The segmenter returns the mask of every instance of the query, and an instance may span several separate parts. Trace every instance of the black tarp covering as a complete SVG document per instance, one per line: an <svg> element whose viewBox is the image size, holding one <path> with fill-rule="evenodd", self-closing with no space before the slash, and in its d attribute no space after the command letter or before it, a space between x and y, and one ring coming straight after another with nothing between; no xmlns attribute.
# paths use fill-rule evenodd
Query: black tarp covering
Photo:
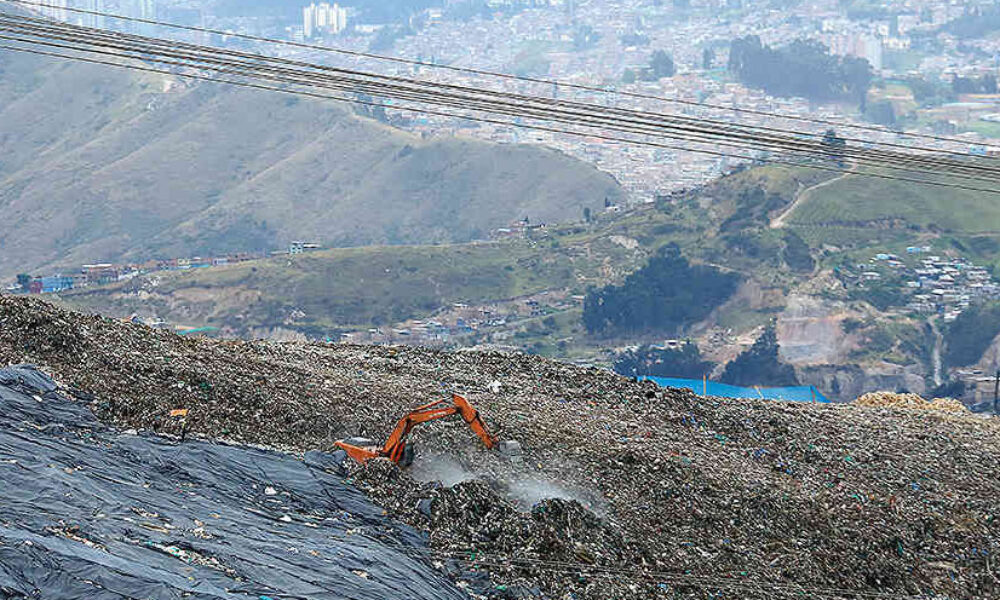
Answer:
<svg viewBox="0 0 1000 600"><path fill-rule="evenodd" d="M84 404L63 397L47 376L30 367L0 368L0 598L175 599L250 598L256 600L314 599L399 600L467 598L428 564L424 540L414 531L391 520L340 476L323 468L332 462L315 453L306 461L275 451L191 440L182 443L150 435L125 434L100 425Z"/></svg>

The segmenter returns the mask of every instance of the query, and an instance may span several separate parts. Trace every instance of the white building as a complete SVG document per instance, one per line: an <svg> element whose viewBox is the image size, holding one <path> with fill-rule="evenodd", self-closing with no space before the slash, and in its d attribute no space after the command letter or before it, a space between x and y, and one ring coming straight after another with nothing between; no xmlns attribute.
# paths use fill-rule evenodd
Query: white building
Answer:
<svg viewBox="0 0 1000 600"><path fill-rule="evenodd" d="M42 6L35 9L42 15L55 20L64 21L68 21L68 12L66 8L68 5L68 0L51 0L45 3L48 6Z"/></svg>
<svg viewBox="0 0 1000 600"><path fill-rule="evenodd" d="M93 13L107 12L104 0L85 0L82 2L77 1L77 5L89 12L85 13L78 13L78 19L73 19L83 26L94 28L105 28L105 17Z"/></svg>
<svg viewBox="0 0 1000 600"><path fill-rule="evenodd" d="M303 8L303 30L305 38L310 38L324 33L339 34L347 28L347 9L336 4L322 3L315 3Z"/></svg>

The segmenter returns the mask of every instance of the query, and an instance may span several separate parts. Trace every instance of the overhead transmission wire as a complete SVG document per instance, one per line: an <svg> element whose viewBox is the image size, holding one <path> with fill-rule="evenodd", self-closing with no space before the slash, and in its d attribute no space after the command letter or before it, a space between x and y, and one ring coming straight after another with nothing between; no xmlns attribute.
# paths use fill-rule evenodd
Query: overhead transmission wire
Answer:
<svg viewBox="0 0 1000 600"><path fill-rule="evenodd" d="M15 4L45 8L55 8L71 12L157 26L185 31L195 32L325 52L394 63L522 82L573 89L606 95L610 93L620 96L728 112L734 112L821 125L854 129L891 135L925 139L964 145L969 145L969 140L945 136L894 131L884 127L770 112L762 110L666 97L643 93L612 90L602 87L466 67L447 65L374 53L272 38L216 29L167 22L157 20L27 0L0 0ZM908 146L883 142L869 142L864 139L855 141L909 148Z"/></svg>
<svg viewBox="0 0 1000 600"><path fill-rule="evenodd" d="M0 45L2 49L12 51L65 59L93 64L119 67L124 69L162 74L241 87L336 101L373 107L386 108L386 104L349 97L338 96L281 87L276 87L236 80L215 78L210 76L178 72L168 69L160 69L124 63L89 58L76 55L53 52L8 45ZM804 166L799 163L786 162L769 159L760 159L750 156L710 151L689 150L685 147L577 131L484 118L418 108L400 107L389 107L399 110L421 114L450 117L478 122L516 127L548 132L669 149L704 153L717 156L797 166ZM849 172L844 170L809 166L815 168L843 173ZM0 39L14 39L1 36Z"/></svg>
<svg viewBox="0 0 1000 600"><path fill-rule="evenodd" d="M926 174L929 167L938 172L968 175L984 181L995 182L992 178L974 177L985 172L1000 176L1000 169L964 163L942 161L936 157L927 157L901 153L849 148L832 149L823 143L808 143L796 138L764 136L754 129L744 129L725 122L716 122L638 111L631 111L550 99L506 94L438 83L379 75L234 51L152 38L146 38L102 30L85 28L89 32L115 42L126 40L145 44L152 43L202 52L206 51L253 61L252 65L243 62L242 67L275 72L274 68L260 65L261 61L269 63L273 62L322 71L322 75L331 72L383 81L394 81L391 96L396 97L403 91L407 93L427 93L427 89L399 88L397 82L409 85L442 87L465 94L474 94L478 97L459 97L460 102L482 102L478 95L485 95L526 102L540 103L548 106L569 107L579 110L597 111L599 118L612 118L611 123L596 123L601 126L622 122L621 116L641 117L640 125L659 127L686 134L684 139L696 139L692 135L719 135L718 131L713 132L690 124L710 123L723 126L727 136L737 138L742 144L769 151L776 150L826 156L831 159L864 158L870 163L874 159L893 169ZM35 34L53 36L53 29L64 33L56 36L65 40L80 41L78 37L65 35L67 26L53 26L50 21L33 20L35 27L28 26ZM168 52L167 55L186 59L220 64L218 60L206 59L204 55L182 55ZM408 95L405 99L439 104L442 97L454 99L454 95L441 96L439 92L434 98L419 98ZM115 47L123 51L148 52L149 47L128 47L111 43ZM290 72L286 70L277 72L286 75L317 77L315 72ZM582 115L577 112L560 111L563 115L568 114L572 117L593 117L593 113ZM383 87L369 88L365 91L375 94L383 93ZM360 83L352 79L353 85L380 85L367 80ZM296 82L303 85L315 85L315 80ZM660 129L655 132L630 130L636 133L663 133ZM636 119L626 119L627 124L636 124ZM478 105L480 109L490 110L491 106ZM344 78L334 78L342 83ZM551 111L544 117L552 117ZM912 169L898 166L909 165ZM770 131L781 131L768 128L764 128Z"/></svg>
<svg viewBox="0 0 1000 600"><path fill-rule="evenodd" d="M152 38L146 38L98 29L83 28L93 32L98 32L118 38L130 38L172 44L204 51L218 52L259 61L273 62L382 80L427 86L441 87L479 95L490 95L558 106L567 106L621 115L636 116L655 119L657 125L680 131L690 131L691 123L721 126L730 134L740 136L745 143L752 142L766 150L775 150L775 144L785 144L784 151L799 151L822 155L839 160L852 157L859 153L867 158L877 158L885 161L894 170L901 170L900 164L915 166L913 172L926 174L926 166L943 167L945 171L954 173L977 174L988 168L981 165L971 166L967 163L960 164L953 162L942 164L938 158L917 156L911 153L882 152L866 148L845 147L833 150L822 143L804 143L801 139L761 137L760 131L789 133L782 130L760 126L750 126L681 116L631 110L613 109L597 105L551 100L544 98L516 95L425 81L393 77L265 56ZM967 158L967 154L943 150L896 145L891 146L940 154L950 154ZM791 132L800 137L814 137L819 134ZM35 23L42 23L51 28L51 21L35 19ZM747 140L748 135L754 136L753 140ZM699 133L705 133L703 126ZM791 143L797 147L787 147ZM847 138L841 138L846 144Z"/></svg>
<svg viewBox="0 0 1000 600"><path fill-rule="evenodd" d="M892 180L909 181L917 183L991 193L997 193L993 190L918 179L894 177L880 174L867 174L816 165L770 159L706 150L696 150L691 148L603 135L531 125L520 124L429 110L405 107L401 109L412 112L459 118L482 122L520 127L542 131L561 133L595 139L609 140L675 150L699 152L712 155L779 164L784 164L841 173L850 173ZM125 65L120 63L89 60L76 56L34 51L34 53L127 68L135 68L131 65ZM321 94L301 93L303 95L357 104L364 104L380 107L385 107L380 103L367 102L336 96L326 96ZM281 92L296 93L286 89L255 85L245 86ZM146 69L138 69L186 77L191 76L166 70ZM238 84L231 80L220 80L209 77L192 77L220 83ZM5 46L5 49L23 51L29 51L21 47Z"/></svg>
<svg viewBox="0 0 1000 600"><path fill-rule="evenodd" d="M146 52L150 49L144 46L140 48L132 47L128 49L134 52ZM267 60L267 57L262 57L259 55L247 55L244 53L238 53L256 60L263 59ZM155 38L139 38L145 41L154 41L156 42L174 44L172 42L161 40L155 40ZM647 134L654 133L660 133L659 131L655 132L636 130L635 128L626 130L635 133L643 133ZM303 85L315 85L315 81L305 81L299 80L294 82ZM204 56L185 56L183 57L195 60L205 60ZM806 149L807 153L811 155L816 153L815 148L811 147ZM311 73L305 74L301 72L294 73L299 76L307 75L311 77L315 77L315 75ZM846 158L839 153L832 156L839 160ZM415 101L426 101L426 98L423 99L419 98L407 97L407 99L411 99ZM374 90L370 89L368 91L376 94L381 93L379 88ZM125 36L125 34L114 33L112 35L116 38ZM802 151L802 147L798 147L794 148L789 148L789 150L796 151ZM105 35L109 32L102 30L93 30ZM904 159L894 156L892 160L898 161ZM352 85L359 85L357 81L352 80ZM926 168L919 171L922 174L926 173ZM971 171L977 173L983 169L978 168L974 171ZM43 21L46 25L51 27L48 21ZM680 139L691 139L690 135ZM545 119L549 116L547 112L546 115L542 115ZM539 116L537 115L526 115L522 114L521 116ZM651 124L643 122L643 125L649 126ZM67 27L76 27L74 26L63 26L63 30ZM243 64L238 66L246 67L249 65ZM304 63L308 66L315 66L308 63ZM992 179L986 179L986 181L992 182ZM148 58L145 54L141 58ZM774 147L770 145L769 149L774 149ZM196 48L205 48L203 47L193 46ZM967 175L970 171L964 171ZM900 167L893 167L898 170ZM64 36L63 39L69 39ZM422 84L426 82L418 82ZM209 50L213 50L210 47ZM217 63L219 61L213 61ZM463 106L462 108L468 108ZM587 124L593 124L592 122ZM711 141L715 143L715 140ZM936 169L939 171L942 169ZM920 180L922 183L924 180Z"/></svg>
<svg viewBox="0 0 1000 600"><path fill-rule="evenodd" d="M926 184L965 189L982 192L997 193L998 190L977 188L930 180L894 177L876 173L860 173L853 169L849 170L833 168L810 164L805 165L770 159L762 159L758 157L728 154L709 150L698 150L687 147L680 147L628 139L618 138L590 133L574 132L536 126L529 126L517 123L490 120L449 113L442 113L438 111L431 111L408 107L392 107L415 112L429 114L437 114L452 117L463 118L474 121L492 122L507 125L526 127L532 129L577 135L599 139L606 139L677 150L684 150L709 154L719 156L726 156L748 160L757 160L781 164L791 164L797 166L805 166L822 170L841 172L847 172L874 177L907 181ZM151 60L147 54L151 48L147 46L133 47L133 53L141 53L141 56L107 53L120 58L137 58L141 60ZM110 35L104 30L93 30L76 26L60 25L60 29L64 34L68 29L76 32L85 31L95 31L103 35ZM292 80L272 77L271 80L287 82L299 85L316 85L313 81ZM176 43L167 40L158 40L154 38L141 38L141 36L129 36L135 38L162 44L172 45ZM547 119L547 116L520 112L522 113L511 113L515 116L525 116L536 118ZM45 43L35 39L13 38L7 37L15 41L27 43ZM244 76L259 77L260 73L249 73L242 71L230 71L229 72ZM205 69L205 65L199 65L188 62L177 65ZM95 39L92 35L88 34L79 38L78 42L83 43L91 39ZM65 46L64 47L78 51L95 52L91 49ZM634 133L650 134L654 132L633 129L625 130ZM257 55L249 55L256 60L267 60L268 57ZM330 98L330 99L358 103L358 101L345 99L341 97ZM315 77L315 74L298 72L297 75ZM69 55L61 55L60 58L68 58L79 59L80 57ZM235 65L243 69L249 66L245 63ZM126 34L112 33L115 38L122 37ZM363 83L356 80L349 80L352 85ZM48 28L52 27L49 21L42 21ZM119 63L109 63L115 66L126 66ZM373 106L385 106L379 103L374 103ZM169 70L169 74L178 74ZM578 122L571 122L571 124L581 124ZM197 58L203 59L206 57L202 56ZM714 141L712 143L718 144L720 142ZM15 15L15 24L18 19ZM7 49L14 49L12 46ZM205 78L212 81L212 78ZM217 66L215 70L220 70ZM417 82L423 84L427 82Z"/></svg>

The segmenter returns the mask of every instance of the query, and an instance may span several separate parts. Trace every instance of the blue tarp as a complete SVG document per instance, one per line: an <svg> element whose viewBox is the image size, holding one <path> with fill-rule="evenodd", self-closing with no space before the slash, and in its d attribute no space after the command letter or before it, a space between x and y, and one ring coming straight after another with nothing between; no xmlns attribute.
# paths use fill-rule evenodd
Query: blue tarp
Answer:
<svg viewBox="0 0 1000 600"><path fill-rule="evenodd" d="M825 397L813 386L775 387L741 387L716 382L693 379L670 378L641 376L639 380L649 380L653 381L662 387L687 388L701 395L728 398L759 398L788 401L828 403L832 402Z"/></svg>

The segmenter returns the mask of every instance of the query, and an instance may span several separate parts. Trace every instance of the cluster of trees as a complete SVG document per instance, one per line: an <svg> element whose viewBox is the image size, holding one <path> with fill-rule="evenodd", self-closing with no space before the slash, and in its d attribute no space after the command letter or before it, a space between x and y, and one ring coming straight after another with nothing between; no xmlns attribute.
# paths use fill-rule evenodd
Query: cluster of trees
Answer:
<svg viewBox="0 0 1000 600"><path fill-rule="evenodd" d="M898 281L884 280L880 282L870 282L864 287L854 287L848 293L849 299L867 302L882 312L892 307L903 306L907 303L908 298L903 292Z"/></svg>
<svg viewBox="0 0 1000 600"><path fill-rule="evenodd" d="M1000 30L1000 8L994 7L976 7L964 16L947 23L941 27L941 31L947 32L959 38L966 39L972 39L981 38L995 31Z"/></svg>
<svg viewBox="0 0 1000 600"><path fill-rule="evenodd" d="M698 379L713 371L716 364L703 358L696 344L689 341L675 349L654 348L648 345L621 354L616 358L613 369L618 373L627 376L644 376ZM751 347L739 355L727 365L720 379L724 383L741 386L791 386L800 384L793 368L779 359L779 347L774 322L768 324L764 331Z"/></svg>
<svg viewBox="0 0 1000 600"><path fill-rule="evenodd" d="M915 100L922 107L939 105L954 100L954 90L940 83L926 79L922 77L911 77L904 80L912 92Z"/></svg>
<svg viewBox="0 0 1000 600"><path fill-rule="evenodd" d="M680 348L672 349L654 348L648 345L643 346L635 351L627 351L616 358L613 369L618 373L627 376L643 376L686 378L694 379L701 378L715 367L715 363L703 359L697 345L688 340Z"/></svg>
<svg viewBox="0 0 1000 600"><path fill-rule="evenodd" d="M626 69L623 75L623 83L629 84L634 82L638 79L645 81L655 81L664 77L672 77L676 72L676 67L672 57L663 50L657 50L653 54L650 60L649 66L637 72L631 69Z"/></svg>
<svg viewBox="0 0 1000 600"><path fill-rule="evenodd" d="M996 336L1000 333L1000 303L992 302L971 307L960 314L948 327L944 333L945 348L943 357L948 366L956 367L972 365L979 361Z"/></svg>
<svg viewBox="0 0 1000 600"><path fill-rule="evenodd" d="M873 78L871 67L867 60L850 57L837 57L830 54L825 46L818 42L809 40L798 40L783 48L773 48L763 45L758 36L749 36L732 41L728 69L744 84L763 89L772 95L783 96L799 96L818 101L852 100L862 105Z"/></svg>
<svg viewBox="0 0 1000 600"><path fill-rule="evenodd" d="M575 50L583 50L591 48L595 46L600 37L599 33L595 29L589 25L578 25L574 31L572 36L573 46Z"/></svg>
<svg viewBox="0 0 1000 600"><path fill-rule="evenodd" d="M650 42L650 38L644 34L634 33L628 33L620 36L620 40L623 46L647 46Z"/></svg>
<svg viewBox="0 0 1000 600"><path fill-rule="evenodd" d="M957 94L995 94L998 90L997 80L995 76L991 74L987 74L979 78L971 77L962 77L956 76L952 81L952 90Z"/></svg>
<svg viewBox="0 0 1000 600"><path fill-rule="evenodd" d="M584 300L583 323L588 332L599 334L622 334L655 331L673 334L683 327L703 319L717 306L726 300L735 292L740 280L739 275L723 272L708 265L692 265L682 256L678 245L671 243L659 249L646 265L628 276L621 286L608 285L602 288L589 290Z"/></svg>
<svg viewBox="0 0 1000 600"><path fill-rule="evenodd" d="M775 328L773 322L767 326L762 334L751 347L742 353L727 365L720 379L724 383L741 386L765 385L770 386L793 386L799 383L793 367L779 360L779 347Z"/></svg>
<svg viewBox="0 0 1000 600"><path fill-rule="evenodd" d="M702 68L706 70L712 69L714 65L715 59L715 51L710 48L704 48L702 55Z"/></svg>
<svg viewBox="0 0 1000 600"><path fill-rule="evenodd" d="M870 122L889 127L897 126L897 118L893 104L887 100L881 100L881 101L869 103L865 108L864 113L865 118Z"/></svg>

